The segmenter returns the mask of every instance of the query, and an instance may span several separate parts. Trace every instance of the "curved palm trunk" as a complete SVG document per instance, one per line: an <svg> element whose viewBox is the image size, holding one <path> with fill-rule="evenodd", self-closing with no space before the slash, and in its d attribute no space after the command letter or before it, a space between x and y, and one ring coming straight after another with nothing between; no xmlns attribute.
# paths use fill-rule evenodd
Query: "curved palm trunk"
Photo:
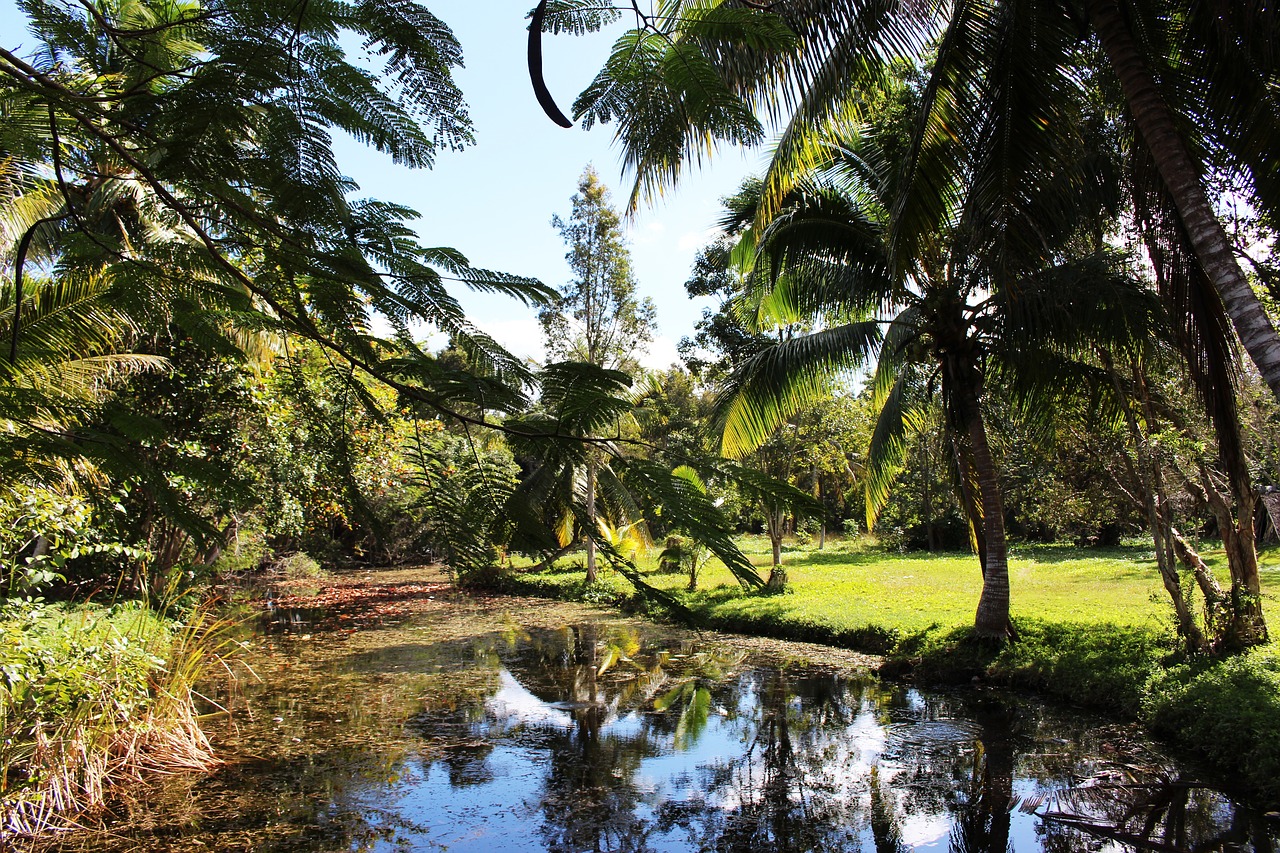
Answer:
<svg viewBox="0 0 1280 853"><path fill-rule="evenodd" d="M1132 116L1174 201L1200 265L1215 288L1245 348L1274 395L1280 400L1280 339L1237 262L1230 240L1215 214L1201 184L1200 173L1176 127L1173 114L1159 93L1154 79L1123 18L1117 0L1087 0L1087 11L1091 24L1117 76Z"/></svg>
<svg viewBox="0 0 1280 853"><path fill-rule="evenodd" d="M978 497L975 493L972 465L972 454L961 436L953 435L951 441L959 478L959 494L968 523L973 551L979 558L980 564L985 572L987 548L982 516L982 512Z"/></svg>
<svg viewBox="0 0 1280 853"><path fill-rule="evenodd" d="M998 477L986 438L984 425L975 400L968 426L975 467L980 486L985 538L985 563L983 569L983 587L975 619L975 629L980 637L1011 638L1015 635L1010 619L1010 591L1008 569L1007 547L1003 517L1003 504Z"/></svg>
<svg viewBox="0 0 1280 853"><path fill-rule="evenodd" d="M978 371L971 365L953 364L952 373L967 446L977 481L982 513L982 525L984 545L983 566L983 586L975 618L975 631L979 637L1006 639L1015 637L1016 633L1010 620L1010 593L1006 536L1003 515L1003 504L998 475L986 435L979 399Z"/></svg>

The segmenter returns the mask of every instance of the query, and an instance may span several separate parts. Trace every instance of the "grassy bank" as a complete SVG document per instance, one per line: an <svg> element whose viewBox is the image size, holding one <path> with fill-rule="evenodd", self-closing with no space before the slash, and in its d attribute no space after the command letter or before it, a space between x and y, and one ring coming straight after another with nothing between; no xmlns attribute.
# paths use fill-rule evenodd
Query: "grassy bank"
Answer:
<svg viewBox="0 0 1280 853"><path fill-rule="evenodd" d="M212 650L209 626L199 619L184 625L161 618L145 608L130 604L114 607L46 605L37 601L6 602L0 610L0 848L4 839L34 835L103 804L112 783L151 770L199 769L213 764L212 754L197 721L191 689Z"/></svg>
<svg viewBox="0 0 1280 853"><path fill-rule="evenodd" d="M980 681L1024 689L1144 722L1153 732L1243 785L1255 796L1280 805L1280 651L1275 644L1224 662L1182 662L1176 657L1169 612L1149 549L1141 546L1101 550L1056 546L1017 548L1010 561L1013 614L1022 639L1005 647L978 641L969 630L981 584L975 559L969 554L893 554L855 542L838 543L823 550L793 548L783 556L791 587L782 595L742 594L724 568L707 567L695 592L684 591L688 576L658 573L654 564L641 564L647 582L676 596L701 625L718 629L827 643L888 656L885 675L910 675L932 683ZM625 579L608 572L595 587L585 588L582 567L570 562L545 571L518 574L510 586L526 594L623 602L633 595ZM1272 550L1262 556L1264 586L1269 604L1280 591L1280 552ZM767 542L750 538L743 543L750 558L767 573ZM1211 551L1205 554L1213 565L1221 559Z"/></svg>

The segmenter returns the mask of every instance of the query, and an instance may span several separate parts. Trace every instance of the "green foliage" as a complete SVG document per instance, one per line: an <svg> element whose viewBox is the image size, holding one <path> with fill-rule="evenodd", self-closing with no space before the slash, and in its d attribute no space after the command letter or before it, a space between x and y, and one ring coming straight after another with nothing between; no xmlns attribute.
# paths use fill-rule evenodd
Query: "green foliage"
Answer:
<svg viewBox="0 0 1280 853"><path fill-rule="evenodd" d="M705 46L734 43L764 58L790 52L796 45L796 36L778 16L718 3L674 2L662 4L657 14L643 19L641 25L620 36L603 68L575 102L573 112L586 129L597 123L617 122L616 134L623 148L624 165L635 170L638 178L628 205L633 210L641 199L650 200L680 173L683 161L708 154L712 137L740 145L754 145L764 140L764 131L750 104L737 97L730 76L714 65Z"/></svg>
<svg viewBox="0 0 1280 853"><path fill-rule="evenodd" d="M298 552L277 559L274 566L285 579L312 579L323 577L326 573L319 563L309 555L303 552Z"/></svg>
<svg viewBox="0 0 1280 853"><path fill-rule="evenodd" d="M1235 775L1244 784L1271 798L1280 797L1280 731L1275 724L1280 715L1280 658L1272 645L1221 661L1184 664L1160 673L1147 690L1142 715L1155 732L1193 752L1219 771Z"/></svg>
<svg viewBox="0 0 1280 853"><path fill-rule="evenodd" d="M510 521L503 512L516 487L519 468L504 447L482 447L468 431L460 435L449 432L437 421L418 425L406 449L407 460L416 468L413 480L419 493L410 506L421 529L419 535L435 554L444 560L455 579L466 584L492 581L503 555L497 543L507 542Z"/></svg>
<svg viewBox="0 0 1280 853"><path fill-rule="evenodd" d="M153 672L165 666L172 625L137 605L75 611L38 603L12 602L6 605L0 625L4 635L2 672L4 676L5 703L0 725L28 725L75 715L83 704L95 701L102 687L95 683L100 676L113 683L113 701L130 714L150 699L150 682Z"/></svg>
<svg viewBox="0 0 1280 853"><path fill-rule="evenodd" d="M930 636L918 651L919 661L914 668L921 678L934 681L966 681L975 676L985 681L1030 689L1065 701L1120 713L1130 718L1138 715L1147 685L1171 648L1167 633L1147 627L1116 625L1104 622L1050 622L1037 619L1020 619L1017 623L1019 636L1016 642L995 644L975 636L968 628Z"/></svg>
<svg viewBox="0 0 1280 853"><path fill-rule="evenodd" d="M84 571L86 562L95 572L102 572L104 562L119 571L130 562L146 559L147 553L144 549L129 546L113 538L110 524L103 525L93 502L82 496L49 489L31 488L11 492L0 504L0 570L3 576L0 598L30 597L58 583L74 579Z"/></svg>
<svg viewBox="0 0 1280 853"><path fill-rule="evenodd" d="M192 689L217 646L216 627L197 619L180 626L137 606L62 608L29 601L8 601L0 611L0 827L8 838L33 834L74 819L75 813L100 807L107 787L117 775L136 774L141 767L204 770L212 761L210 747L198 727Z"/></svg>

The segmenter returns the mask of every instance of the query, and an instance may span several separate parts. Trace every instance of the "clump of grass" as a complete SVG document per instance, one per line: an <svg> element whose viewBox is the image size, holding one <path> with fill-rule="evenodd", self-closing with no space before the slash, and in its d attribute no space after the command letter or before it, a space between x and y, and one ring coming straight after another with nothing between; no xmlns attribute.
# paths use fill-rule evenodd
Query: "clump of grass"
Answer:
<svg viewBox="0 0 1280 853"><path fill-rule="evenodd" d="M316 560L305 552L296 552L277 559L273 567L286 580L316 579L324 577L328 574Z"/></svg>
<svg viewBox="0 0 1280 853"><path fill-rule="evenodd" d="M138 606L64 608L35 602L6 604L0 625L0 836L30 836L73 825L76 816L101 806L112 784L150 772L206 769L217 762L198 721L194 687L215 653L222 626L200 613L179 625Z"/></svg>

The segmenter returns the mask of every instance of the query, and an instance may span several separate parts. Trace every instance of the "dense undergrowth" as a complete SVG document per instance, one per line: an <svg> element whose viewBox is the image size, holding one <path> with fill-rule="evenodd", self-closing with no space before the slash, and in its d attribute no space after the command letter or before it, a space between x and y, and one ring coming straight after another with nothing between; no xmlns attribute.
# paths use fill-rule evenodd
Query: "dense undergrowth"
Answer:
<svg viewBox="0 0 1280 853"><path fill-rule="evenodd" d="M149 772L207 768L216 761L199 724L193 688L217 647L218 624L198 614L181 623L164 618L143 606L130 603L113 606L47 604L36 599L6 602L0 612L0 838L27 836L73 824L77 814L99 807L109 795L111 784Z"/></svg>
<svg viewBox="0 0 1280 853"><path fill-rule="evenodd" d="M785 595L748 595L723 584L690 594L656 571L645 578L680 601L682 617L702 627L839 646L886 656L881 675L938 684L981 683L1033 691L1046 697L1139 721L1166 742L1193 756L1248 797L1280 805L1280 650L1273 644L1225 659L1189 659L1180 653L1157 591L1158 583L1149 553L1137 548L1102 552L1044 548L1024 550L1013 562L1015 613L1015 622L1020 638L1007 644L981 640L953 610L957 588L977 595L972 577L965 586L960 574L975 571L971 558L945 554L934 558L869 551L794 554L790 559L791 588ZM517 573L502 581L506 590L523 594L575 599L646 609L652 606L617 578L606 577L594 587L586 587L573 566L534 573ZM851 591L892 578L912 580L914 585L873 601ZM926 565L932 576L918 573ZM1263 564L1275 562L1274 551Z"/></svg>

